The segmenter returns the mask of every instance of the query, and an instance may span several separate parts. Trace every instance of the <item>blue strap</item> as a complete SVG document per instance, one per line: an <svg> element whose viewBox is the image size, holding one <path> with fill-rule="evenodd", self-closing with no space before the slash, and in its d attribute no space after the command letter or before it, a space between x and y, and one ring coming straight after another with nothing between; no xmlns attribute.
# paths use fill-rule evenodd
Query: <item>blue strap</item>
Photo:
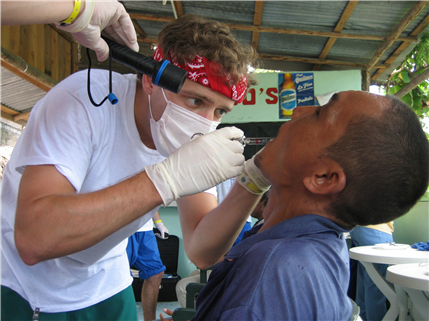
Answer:
<svg viewBox="0 0 429 321"><path fill-rule="evenodd" d="M167 60L164 60L161 65L156 76L154 84L158 86L160 78L164 70L168 63L171 63Z"/></svg>

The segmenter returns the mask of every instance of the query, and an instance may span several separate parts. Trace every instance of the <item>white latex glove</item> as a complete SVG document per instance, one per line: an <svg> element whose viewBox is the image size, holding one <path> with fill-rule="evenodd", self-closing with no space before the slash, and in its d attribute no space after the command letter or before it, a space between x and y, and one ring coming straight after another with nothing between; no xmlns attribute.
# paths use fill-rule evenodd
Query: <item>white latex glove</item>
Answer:
<svg viewBox="0 0 429 321"><path fill-rule="evenodd" d="M100 62L107 59L109 54L109 48L107 44L101 37L101 31L107 36L119 43L127 46L133 50L138 52L139 48L135 30L131 20L123 5L116 0L105 0L101 1L85 0L85 7L80 15L70 25L64 26L57 25L58 28L66 31L72 33L74 38L82 45L96 52L97 58Z"/></svg>
<svg viewBox="0 0 429 321"><path fill-rule="evenodd" d="M256 166L254 162L256 155L260 153L264 148L262 148L259 152L255 154L252 158L245 163L243 172L237 179L238 182L251 193L256 195L260 195L267 191L271 187L271 183L264 177L260 171Z"/></svg>
<svg viewBox="0 0 429 321"><path fill-rule="evenodd" d="M243 136L243 132L239 129L235 127L225 127L210 133L199 137L185 144L170 155L163 162L149 166L145 168L147 174L152 181L161 196L165 207L179 197L195 194L206 190L218 184L227 179L238 176L243 170L244 157L243 154L244 148L242 144L236 140Z"/></svg>
<svg viewBox="0 0 429 321"><path fill-rule="evenodd" d="M165 233L169 233L168 229L165 226L162 222L157 222L159 223L155 223L156 228L159 230L160 234L163 239L165 238Z"/></svg>

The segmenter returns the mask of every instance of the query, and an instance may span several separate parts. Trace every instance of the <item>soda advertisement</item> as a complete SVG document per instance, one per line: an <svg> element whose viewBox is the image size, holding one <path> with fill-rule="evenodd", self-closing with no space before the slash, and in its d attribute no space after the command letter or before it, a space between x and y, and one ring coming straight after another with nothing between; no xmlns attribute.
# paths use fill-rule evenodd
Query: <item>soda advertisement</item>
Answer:
<svg viewBox="0 0 429 321"><path fill-rule="evenodd" d="M279 119L290 119L294 108L298 106L308 106L315 105L314 88L314 73L280 73L278 82L279 86Z"/></svg>

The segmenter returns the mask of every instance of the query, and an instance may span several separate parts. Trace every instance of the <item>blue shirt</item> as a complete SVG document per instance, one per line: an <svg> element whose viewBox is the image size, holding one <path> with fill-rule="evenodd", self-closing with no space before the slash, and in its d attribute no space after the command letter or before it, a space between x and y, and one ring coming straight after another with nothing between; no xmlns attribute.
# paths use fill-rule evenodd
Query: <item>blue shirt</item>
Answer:
<svg viewBox="0 0 429 321"><path fill-rule="evenodd" d="M348 320L352 311L352 306L347 294L349 279L349 260L347 246L342 234L347 231L326 218L318 215L309 214L285 220L266 230L244 240L232 248L224 260L213 269L209 281L198 296L197 303L197 312L193 320L266 320Z"/></svg>

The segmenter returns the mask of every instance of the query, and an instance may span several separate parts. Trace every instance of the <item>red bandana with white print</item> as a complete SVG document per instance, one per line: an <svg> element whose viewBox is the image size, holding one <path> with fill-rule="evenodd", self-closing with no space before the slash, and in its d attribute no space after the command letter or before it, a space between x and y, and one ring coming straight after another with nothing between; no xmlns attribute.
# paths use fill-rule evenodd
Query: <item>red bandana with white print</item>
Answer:
<svg viewBox="0 0 429 321"><path fill-rule="evenodd" d="M230 75L229 74L225 77L218 76L217 71L220 66L217 62L212 62L205 58L198 55L196 55L193 61L183 64L179 64L174 54L170 51L168 59L171 63L187 71L188 73L187 78L220 93L225 96L233 100L237 103L241 103L244 99L247 88L247 79L243 75L238 83L234 85ZM157 61L161 61L164 57L161 48L158 46L154 53L153 58Z"/></svg>

